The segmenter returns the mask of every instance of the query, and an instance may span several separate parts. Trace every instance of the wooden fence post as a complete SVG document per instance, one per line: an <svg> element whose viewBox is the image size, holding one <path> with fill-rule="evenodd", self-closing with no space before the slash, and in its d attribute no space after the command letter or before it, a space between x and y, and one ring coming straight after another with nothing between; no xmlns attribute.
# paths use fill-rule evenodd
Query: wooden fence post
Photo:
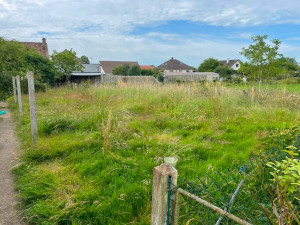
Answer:
<svg viewBox="0 0 300 225"><path fill-rule="evenodd" d="M15 76L12 76L13 90L14 96L14 100L15 104L17 101L17 97L16 84L16 80Z"/></svg>
<svg viewBox="0 0 300 225"><path fill-rule="evenodd" d="M169 181L169 177L171 177L171 187L177 186L177 170L173 167L165 163L153 169L153 178L152 201L151 225L167 225L168 205L168 195ZM172 203L171 201L170 218L170 224L178 224L174 220L176 213L175 204L176 200L176 196L174 193L171 197Z"/></svg>
<svg viewBox="0 0 300 225"><path fill-rule="evenodd" d="M16 76L17 90L18 98L19 112L20 116L23 116L23 112L22 101L22 95L21 91L20 76L18 75Z"/></svg>
<svg viewBox="0 0 300 225"><path fill-rule="evenodd" d="M36 109L35 90L34 80L34 76L32 71L30 71L27 73L28 85L29 101L30 107L30 111L31 129L33 142L36 143L38 142L38 135L37 120Z"/></svg>
<svg viewBox="0 0 300 225"><path fill-rule="evenodd" d="M251 102L254 103L255 92L255 88L256 87L252 86L251 97Z"/></svg>

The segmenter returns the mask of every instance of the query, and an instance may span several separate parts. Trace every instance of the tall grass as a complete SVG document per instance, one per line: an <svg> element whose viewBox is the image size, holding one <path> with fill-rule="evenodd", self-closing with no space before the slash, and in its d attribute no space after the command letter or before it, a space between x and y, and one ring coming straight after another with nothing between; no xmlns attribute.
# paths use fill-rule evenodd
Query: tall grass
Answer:
<svg viewBox="0 0 300 225"><path fill-rule="evenodd" d="M29 114L27 96L24 96L24 117L19 119L18 130L24 152L21 164L14 170L17 182L17 189L20 193L22 214L27 222L34 224L150 224L151 207L152 168L162 163L165 156L177 156L179 160L177 167L180 179L193 179L205 174L207 170L231 168L234 164L248 159L250 155L258 151L261 143L260 139L266 136L271 129L289 127L299 122L299 93L288 94L285 98L280 91L264 92L256 95L252 104L250 95L220 85L210 84L173 85L153 86L146 85L134 86L124 84L117 86L102 86L98 88L89 88L80 87L74 90L67 88L60 88L37 94L37 106L39 137L39 146L31 144Z"/></svg>

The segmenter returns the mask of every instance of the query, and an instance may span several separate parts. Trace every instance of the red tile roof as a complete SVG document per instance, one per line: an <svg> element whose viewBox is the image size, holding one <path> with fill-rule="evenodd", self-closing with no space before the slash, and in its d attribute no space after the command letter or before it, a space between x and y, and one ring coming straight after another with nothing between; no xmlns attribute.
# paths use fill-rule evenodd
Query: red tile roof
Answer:
<svg viewBox="0 0 300 225"><path fill-rule="evenodd" d="M143 69L154 69L155 67L156 66L148 65L140 65L140 68Z"/></svg>
<svg viewBox="0 0 300 225"><path fill-rule="evenodd" d="M42 40L42 43L38 42L19 42L25 45L30 48L34 49L35 51L39 53L43 56L47 58L49 58L48 46L47 45L46 40L44 37Z"/></svg>

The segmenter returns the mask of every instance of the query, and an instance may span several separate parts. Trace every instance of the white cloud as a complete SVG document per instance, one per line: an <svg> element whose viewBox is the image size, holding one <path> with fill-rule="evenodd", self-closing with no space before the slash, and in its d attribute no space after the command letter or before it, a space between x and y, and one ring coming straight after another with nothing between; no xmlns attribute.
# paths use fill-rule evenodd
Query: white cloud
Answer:
<svg viewBox="0 0 300 225"><path fill-rule="evenodd" d="M0 0L0 36L21 41L40 41L43 35L47 37L51 53L53 49L62 50L66 48L73 48L79 55L83 54L93 57L94 63L100 59L140 60L144 63L157 64L159 60L175 57L190 60L190 64L197 65L199 61L210 56L220 58L239 57L238 52L241 48L241 44L233 42L225 42L220 36L217 42L205 34L196 34L194 38L183 35L151 32L143 36L133 36L128 33L138 26L151 26L165 23L171 20L184 20L203 23L210 25L244 27L262 24L267 25L271 24L292 23L300 24L300 15L297 11L300 7L300 2L292 0L286 0L283 5L281 0L254 0L250 1L234 0L229 1L211 0L163 0L114 0L110 1L96 0L73 1L69 0ZM234 34L242 40L253 35L248 31Z"/></svg>

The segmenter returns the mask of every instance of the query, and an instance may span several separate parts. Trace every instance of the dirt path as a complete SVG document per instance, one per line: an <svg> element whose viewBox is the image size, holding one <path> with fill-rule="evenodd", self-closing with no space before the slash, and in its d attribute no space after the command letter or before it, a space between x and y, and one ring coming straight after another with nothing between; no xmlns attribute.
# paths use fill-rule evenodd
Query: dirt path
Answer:
<svg viewBox="0 0 300 225"><path fill-rule="evenodd" d="M3 120L0 119L0 225L21 225L25 224L18 218L18 213L15 207L17 203L15 197L13 179L12 175L10 171L12 167L16 162L17 158L17 153L19 149L19 143L18 143L14 133L14 125L11 118L10 112L5 108L0 107L0 111L4 110L8 113L0 116Z"/></svg>

